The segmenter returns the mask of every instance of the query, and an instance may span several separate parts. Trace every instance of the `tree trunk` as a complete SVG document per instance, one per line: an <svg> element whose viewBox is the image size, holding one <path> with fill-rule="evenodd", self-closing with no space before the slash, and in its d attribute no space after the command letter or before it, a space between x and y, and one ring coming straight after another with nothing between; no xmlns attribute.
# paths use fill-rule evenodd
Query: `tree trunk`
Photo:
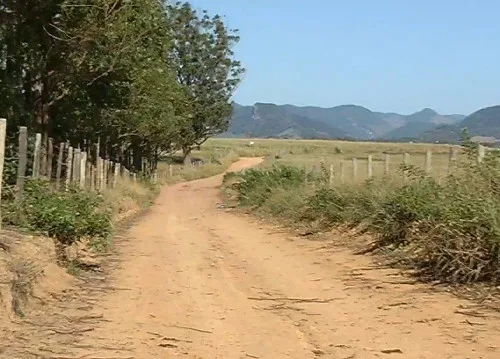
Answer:
<svg viewBox="0 0 500 359"><path fill-rule="evenodd" d="M189 146L184 146L182 147L183 157L183 161L184 165L191 165L192 161L191 154L192 148Z"/></svg>
<svg viewBox="0 0 500 359"><path fill-rule="evenodd" d="M142 171L143 164L142 161L142 150L139 144L135 143L133 147L133 166L135 171L138 172Z"/></svg>

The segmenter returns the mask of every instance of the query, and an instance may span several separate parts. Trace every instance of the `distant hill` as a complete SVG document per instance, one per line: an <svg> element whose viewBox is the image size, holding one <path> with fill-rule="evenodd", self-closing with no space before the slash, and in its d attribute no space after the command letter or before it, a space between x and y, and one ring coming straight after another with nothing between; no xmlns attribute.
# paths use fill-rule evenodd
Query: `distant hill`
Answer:
<svg viewBox="0 0 500 359"><path fill-rule="evenodd" d="M302 116L292 111L287 111L284 107L272 104L258 103L253 106L248 106L234 105L234 111L230 127L226 134L232 137L252 137L299 138L326 139L331 138L342 138L347 137L347 133L339 128L316 119Z"/></svg>
<svg viewBox="0 0 500 359"><path fill-rule="evenodd" d="M459 142L462 129L466 128L470 136L479 136L477 140L480 140L481 136L500 139L500 105L484 108L479 110L466 117L461 121L455 124L440 126L434 129L424 132L420 137L422 140L430 142L438 142L455 143Z"/></svg>
<svg viewBox="0 0 500 359"><path fill-rule="evenodd" d="M363 140L419 138L424 132L432 130L442 124L453 124L466 116L456 115L441 115L430 109L425 109L414 114L406 115L391 113L374 112L364 107L356 105L344 105L328 108L309 106L279 105L264 103L257 103L252 106L244 106L234 103L234 110L229 130L220 136L225 137L261 137L290 138L350 138Z"/></svg>
<svg viewBox="0 0 500 359"><path fill-rule="evenodd" d="M454 124L466 117L462 115L441 115L431 109L427 108L405 117L405 124L387 133L383 137L388 139L411 138L418 138L424 133L432 130L442 125L447 125Z"/></svg>
<svg viewBox="0 0 500 359"><path fill-rule="evenodd" d="M345 105L329 108L314 107L310 106L304 107L300 107L289 105L284 105L283 108L298 115L321 121L329 125L337 127L346 132L349 137L365 139L375 138L393 128L390 124L365 107L354 105Z"/></svg>

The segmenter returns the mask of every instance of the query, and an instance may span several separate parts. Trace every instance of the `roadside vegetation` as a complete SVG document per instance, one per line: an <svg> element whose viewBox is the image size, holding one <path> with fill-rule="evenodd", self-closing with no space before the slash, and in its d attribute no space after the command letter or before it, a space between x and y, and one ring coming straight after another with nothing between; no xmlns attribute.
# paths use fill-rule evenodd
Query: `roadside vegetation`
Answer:
<svg viewBox="0 0 500 359"><path fill-rule="evenodd" d="M96 0L11 0L0 3L0 118L7 119L6 147L1 199L0 268L0 320L5 306L12 302L15 312L21 313L23 303L45 268L58 260L76 274L78 268L92 268L96 266L95 252L108 249L115 226L151 203L164 179L154 175L161 171L170 172L169 163L177 156L168 183L197 178L222 172L235 157L227 151L205 159L202 167L191 165L193 156L199 156L197 149L209 138L226 131L232 111L230 99L245 71L231 50L239 40L237 30L229 29L220 15L195 10L188 2L146 0L140 1ZM124 177L114 185L91 189L77 186L54 185L56 178L65 178L70 148L87 152L88 162L96 168L99 158L118 164L138 181ZM27 128L27 169L19 173L20 126ZM39 172L33 173L35 134L41 134ZM59 153L67 155L57 176L55 164ZM27 177L23 190L19 188L17 177Z"/></svg>
<svg viewBox="0 0 500 359"><path fill-rule="evenodd" d="M329 184L327 168L312 172L300 166L278 163L270 164L266 167L248 170L241 174L231 174L225 177L226 189L241 206L257 213L273 216L292 226L307 227L309 231L327 231L339 226L348 226L372 233L375 239L368 250L373 251L379 250L394 254L399 261L415 269L425 278L452 283L488 282L494 284L500 283L500 192L500 153L490 151L482 163L477 162L476 146L465 139L463 145L463 154L457 164L457 168L444 178L432 176L415 166L400 166L397 174L375 177L362 183Z"/></svg>
<svg viewBox="0 0 500 359"><path fill-rule="evenodd" d="M209 138L227 130L232 109L230 99L244 72L242 65L233 56L232 48L239 40L237 31L227 27L221 16L195 10L188 2L141 1L139 6L133 1L99 0L82 1L56 0L13 1L0 4L0 118L7 118L6 157L3 176L2 211L4 225L24 228L50 236L62 244L68 245L89 237L101 242L110 236L114 222L121 219L135 207L142 207L151 201L156 187L149 180L154 172L170 169L162 159L180 158L167 182L192 179L221 172L234 157L228 154L206 159L203 167L191 166L191 154ZM42 163L47 156L48 143L65 144L121 165L143 181L124 181L115 187L93 192L75 187L65 191L55 190L54 182L55 168L50 179L42 172L43 179L28 179L21 199L16 184L18 161L18 135L20 126L27 127L29 140L27 174L30 178L33 158L34 133L42 133Z"/></svg>

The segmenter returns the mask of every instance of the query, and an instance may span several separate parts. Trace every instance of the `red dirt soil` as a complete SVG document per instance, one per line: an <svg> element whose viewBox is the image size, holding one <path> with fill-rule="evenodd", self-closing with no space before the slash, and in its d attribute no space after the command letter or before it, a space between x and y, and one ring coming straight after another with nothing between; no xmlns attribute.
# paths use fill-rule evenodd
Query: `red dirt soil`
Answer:
<svg viewBox="0 0 500 359"><path fill-rule="evenodd" d="M115 252L109 259L105 273L94 274L80 283L80 287L46 303L45 308L8 328L0 354L0 358L84 358L88 359L213 358L296 358L369 359L373 358L440 359L449 358L500 359L500 319L497 313L482 311L469 302L422 284L413 284L392 269L377 268L370 257L353 255L349 250L297 237L218 206L222 175L213 177L163 188L153 207L116 241ZM245 158L234 164L230 170L234 171L257 165L261 159Z"/></svg>

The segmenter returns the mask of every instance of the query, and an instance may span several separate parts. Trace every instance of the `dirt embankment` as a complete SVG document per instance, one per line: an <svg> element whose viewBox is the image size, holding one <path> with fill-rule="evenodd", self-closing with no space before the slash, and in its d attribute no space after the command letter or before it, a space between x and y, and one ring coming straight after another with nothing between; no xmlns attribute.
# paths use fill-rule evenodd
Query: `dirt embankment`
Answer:
<svg viewBox="0 0 500 359"><path fill-rule="evenodd" d="M219 203L219 187L223 176L209 178L164 188L153 207L117 241L116 250L108 259L108 265L102 273L89 274L77 283L78 289L46 302L45 312L20 321L5 333L1 358L105 358L109 359L194 358L342 358L449 358L492 359L500 357L500 317L446 293L438 293L427 285L417 284L402 277L396 270L378 267L369 257L358 256L332 243L308 241L225 209ZM232 169L240 169L259 163L254 159L242 159Z"/></svg>

